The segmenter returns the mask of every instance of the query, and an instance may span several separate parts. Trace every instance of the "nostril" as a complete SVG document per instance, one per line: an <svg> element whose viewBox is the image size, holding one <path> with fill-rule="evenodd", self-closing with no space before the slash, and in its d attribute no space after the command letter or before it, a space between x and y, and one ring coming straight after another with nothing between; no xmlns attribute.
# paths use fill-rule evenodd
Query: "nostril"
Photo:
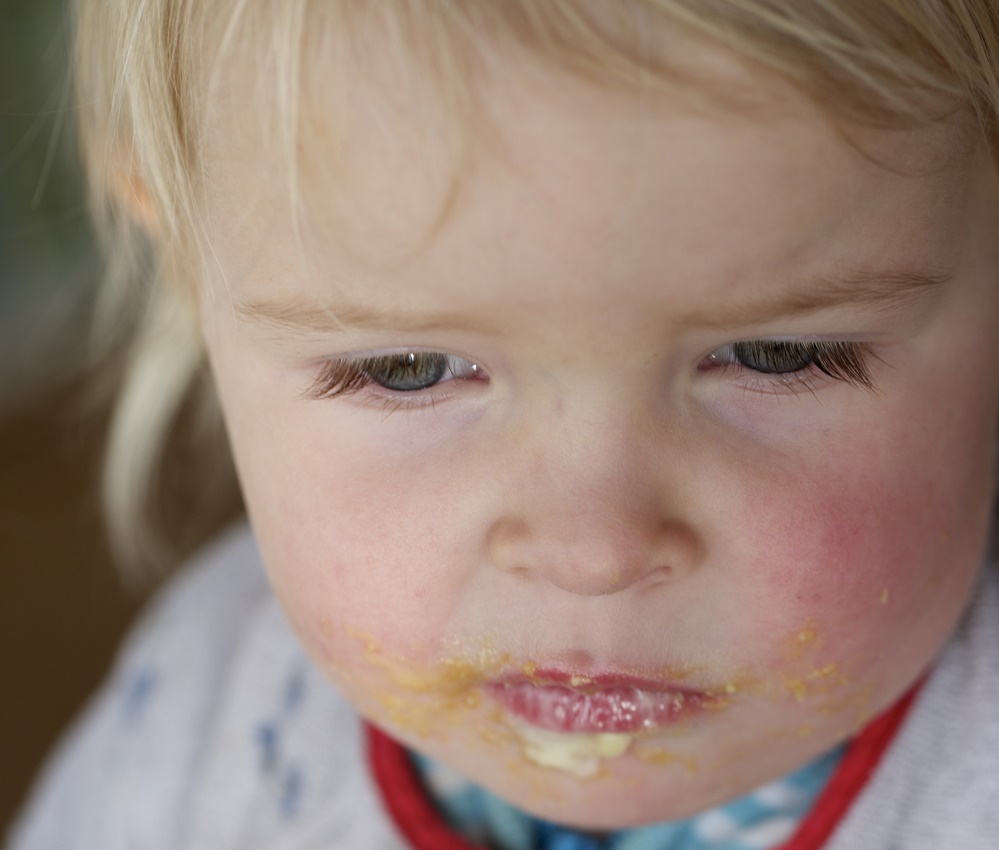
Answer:
<svg viewBox="0 0 999 850"><path fill-rule="evenodd" d="M531 571L527 565L526 550L530 534L527 524L523 520L513 519L504 519L494 523L487 534L486 545L491 562L499 569L506 572L524 574Z"/></svg>

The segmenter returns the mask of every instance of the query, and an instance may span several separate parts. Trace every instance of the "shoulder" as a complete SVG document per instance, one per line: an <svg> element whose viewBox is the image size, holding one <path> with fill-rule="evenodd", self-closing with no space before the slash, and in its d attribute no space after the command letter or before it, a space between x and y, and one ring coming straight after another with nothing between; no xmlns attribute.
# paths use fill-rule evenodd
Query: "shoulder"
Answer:
<svg viewBox="0 0 999 850"><path fill-rule="evenodd" d="M174 846L175 815L183 807L187 781L198 760L202 734L216 708L224 681L246 627L267 599L266 583L251 533L244 525L225 533L181 569L147 607L119 650L109 676L52 754L20 820L8 838L13 849L137 846L155 848Z"/></svg>
<svg viewBox="0 0 999 850"><path fill-rule="evenodd" d="M203 730L210 721L243 633L266 599L266 587L257 551L248 529L243 525L226 533L184 567L153 600L125 640L106 681L55 750L10 840L12 848L109 847L126 846L114 836L130 836L134 846L157 848L174 844L172 818L183 806L187 779L195 768ZM159 836L147 842L143 833L157 831Z"/></svg>
<svg viewBox="0 0 999 850"><path fill-rule="evenodd" d="M104 850L173 850L249 850L274 846L311 846L317 835L350 839L349 847L397 847L368 774L362 725L353 710L306 657L270 591L254 539L245 525L226 533L184 567L154 600L124 643L110 677L55 754L7 850L71 850L100 847Z"/></svg>
<svg viewBox="0 0 999 850"><path fill-rule="evenodd" d="M922 687L902 729L830 845L829 850L934 850L941 847L960 847L964 850L992 850L999 830L999 736L999 632L999 570L991 564L984 571L975 599Z"/></svg>
<svg viewBox="0 0 999 850"><path fill-rule="evenodd" d="M231 662L248 628L262 609L269 607L272 601L254 538L246 525L238 525L217 538L183 567L154 599L129 635L119 655L114 678L147 681L136 691L151 696L157 687L151 682L176 671L178 679L204 678L216 682L215 674Z"/></svg>

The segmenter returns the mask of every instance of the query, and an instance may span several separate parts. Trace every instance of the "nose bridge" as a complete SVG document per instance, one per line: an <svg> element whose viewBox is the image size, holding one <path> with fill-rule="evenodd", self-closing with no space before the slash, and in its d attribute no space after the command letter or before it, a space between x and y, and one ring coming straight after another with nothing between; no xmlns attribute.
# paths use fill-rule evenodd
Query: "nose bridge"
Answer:
<svg viewBox="0 0 999 850"><path fill-rule="evenodd" d="M679 512L673 477L665 474L654 454L669 451L663 440L643 432L628 418L613 411L599 418L557 417L534 429L522 445L519 464L509 469L506 504L490 531L489 548L493 563L505 571L539 576L565 590L582 595L598 595L617 592L651 576L675 579L688 572L696 561L698 545L692 531Z"/></svg>
<svg viewBox="0 0 999 850"><path fill-rule="evenodd" d="M627 524L627 517L651 507L650 501L656 497L652 471L639 460L644 451L628 422L622 418L615 422L602 421L558 429L540 440L532 454L533 462L526 472L523 486L542 502L546 501L554 510L544 515L550 523L560 520L594 530L600 525L612 529Z"/></svg>

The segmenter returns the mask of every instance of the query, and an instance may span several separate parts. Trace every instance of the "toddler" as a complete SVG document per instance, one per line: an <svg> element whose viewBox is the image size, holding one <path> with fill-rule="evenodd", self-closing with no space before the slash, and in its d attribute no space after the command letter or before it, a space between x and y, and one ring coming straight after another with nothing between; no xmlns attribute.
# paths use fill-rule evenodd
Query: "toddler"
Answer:
<svg viewBox="0 0 999 850"><path fill-rule="evenodd" d="M149 537L141 511L159 446L181 402L210 379L202 406L221 413L239 480L249 517L179 573L129 639L109 681L61 746L9 840L12 850L459 850L777 850L985 850L999 845L999 600L993 568L983 567L993 494L999 389L999 12L986 0L77 0L77 65L81 139L109 261L105 318L142 305L111 438L107 488L116 537L128 548Z"/></svg>

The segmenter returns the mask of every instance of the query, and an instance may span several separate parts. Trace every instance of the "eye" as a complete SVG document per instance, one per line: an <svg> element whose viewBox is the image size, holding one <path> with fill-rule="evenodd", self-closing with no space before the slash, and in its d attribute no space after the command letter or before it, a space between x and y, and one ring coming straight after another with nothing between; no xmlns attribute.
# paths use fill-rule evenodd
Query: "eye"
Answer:
<svg viewBox="0 0 999 850"><path fill-rule="evenodd" d="M868 365L869 349L863 343L831 341L750 340L733 343L711 352L706 359L706 367L739 367L764 376L772 376L786 385L794 381L804 382L816 373L854 385L874 388Z"/></svg>
<svg viewBox="0 0 999 850"><path fill-rule="evenodd" d="M447 381L458 379L482 380L484 376L479 367L466 359L438 352L424 352L412 351L357 358L332 359L325 364L306 396L313 399L326 399L353 393L373 385L393 393L417 393Z"/></svg>
<svg viewBox="0 0 999 850"><path fill-rule="evenodd" d="M756 372L768 374L784 374L800 371L811 365L814 361L807 347L799 343L761 340L761 341L738 342L726 347L729 360L724 362L735 363ZM716 352L709 356L716 363L721 359L722 354Z"/></svg>
<svg viewBox="0 0 999 850"><path fill-rule="evenodd" d="M362 370L370 380L386 389L402 392L411 392L428 388L440 382L448 370L448 356L435 352L410 352L401 354L374 358L365 364Z"/></svg>

